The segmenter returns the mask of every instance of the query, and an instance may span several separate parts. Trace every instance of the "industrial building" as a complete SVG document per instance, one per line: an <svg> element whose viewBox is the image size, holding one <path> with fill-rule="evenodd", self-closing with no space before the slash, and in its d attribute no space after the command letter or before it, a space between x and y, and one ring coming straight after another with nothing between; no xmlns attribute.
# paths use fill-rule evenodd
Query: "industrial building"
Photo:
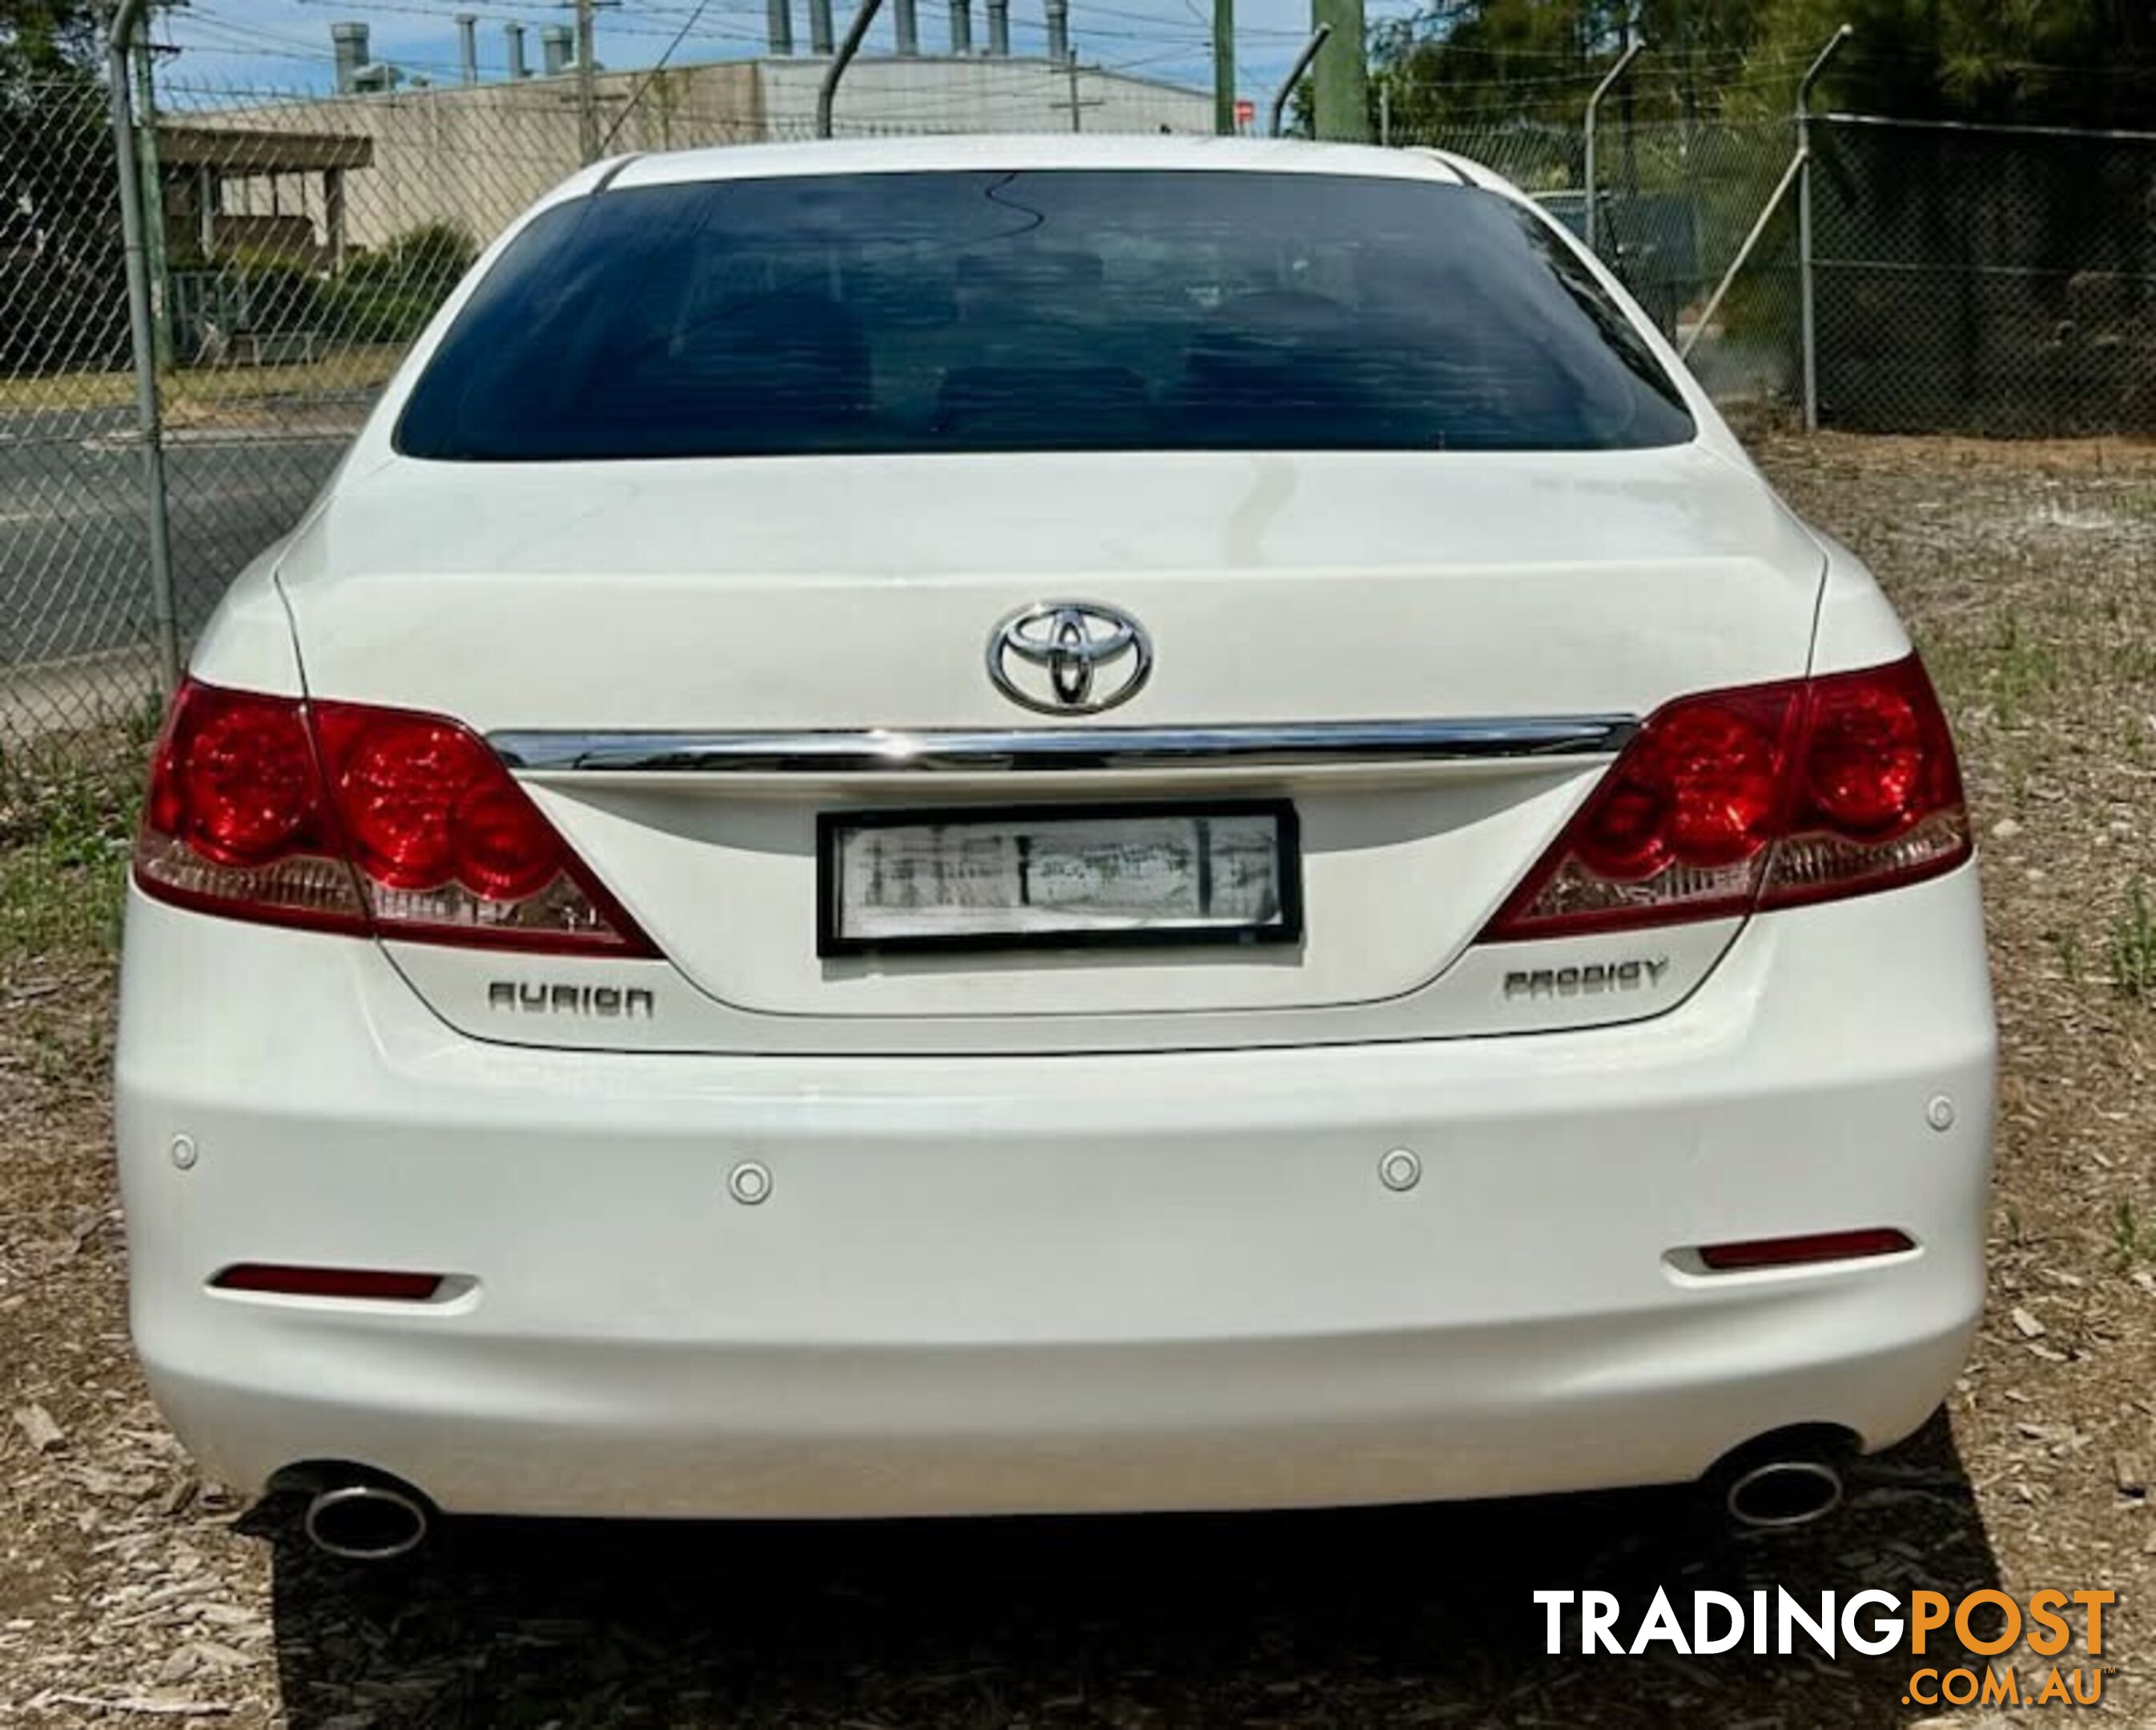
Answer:
<svg viewBox="0 0 2156 1730"><path fill-rule="evenodd" d="M167 234L207 264L240 244L333 269L351 250L378 249L418 228L449 223L482 244L585 158L588 136L603 154L810 137L833 34L832 0L808 0L800 33L788 0L770 0L767 54L754 59L646 69L579 71L568 25L542 28L538 66L527 64L526 26L506 24L498 66L482 66L476 20L459 16L461 82L431 85L372 59L365 23L333 24L337 93L322 97L160 117ZM943 51L924 52L916 0L888 0L888 13L847 73L834 109L839 134L989 131L1210 131L1211 96L1202 91L1081 64L1070 51L1065 8L1051 3L1045 55L1010 54L1008 0L986 0L985 29L974 33L973 0L949 0Z"/></svg>

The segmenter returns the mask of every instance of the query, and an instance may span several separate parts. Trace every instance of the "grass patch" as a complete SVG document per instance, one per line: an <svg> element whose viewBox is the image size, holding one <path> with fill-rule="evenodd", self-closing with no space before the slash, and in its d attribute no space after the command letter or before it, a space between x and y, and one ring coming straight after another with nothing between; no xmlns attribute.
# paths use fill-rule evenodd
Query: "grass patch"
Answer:
<svg viewBox="0 0 2156 1730"><path fill-rule="evenodd" d="M2156 1000L2156 906L2152 906L2147 880L2137 877L2128 888L2127 908L2112 921L2107 946L2112 978L2117 989L2123 994L2144 1003Z"/></svg>
<svg viewBox="0 0 2156 1730"><path fill-rule="evenodd" d="M178 368L159 374L161 397L168 404L237 404L374 389L387 381L406 352L403 346L373 346L338 350L311 364ZM131 406L135 401L134 376L128 369L0 378L0 412L74 411Z"/></svg>
<svg viewBox="0 0 2156 1730"><path fill-rule="evenodd" d="M2061 675L2061 660L2055 645L2028 634L2018 613L2009 609L1998 622L1988 659L1989 684L2001 723L2011 726L2024 717L2035 701L2057 686Z"/></svg>
<svg viewBox="0 0 2156 1730"><path fill-rule="evenodd" d="M2057 957L2065 978L2069 983L2079 984L2082 978L2082 963L2079 938L2076 932L2068 930L2049 932L2046 935Z"/></svg>
<svg viewBox="0 0 2156 1730"><path fill-rule="evenodd" d="M2131 1199L2121 1197L2113 1204L2111 1257L2115 1268L2121 1272L2130 1271L2156 1251L2156 1228L2143 1219Z"/></svg>
<svg viewBox="0 0 2156 1730"><path fill-rule="evenodd" d="M109 959L117 950L129 850L140 798L142 752L116 737L106 748L72 761L0 765L0 976L27 975L44 963L61 965Z"/></svg>

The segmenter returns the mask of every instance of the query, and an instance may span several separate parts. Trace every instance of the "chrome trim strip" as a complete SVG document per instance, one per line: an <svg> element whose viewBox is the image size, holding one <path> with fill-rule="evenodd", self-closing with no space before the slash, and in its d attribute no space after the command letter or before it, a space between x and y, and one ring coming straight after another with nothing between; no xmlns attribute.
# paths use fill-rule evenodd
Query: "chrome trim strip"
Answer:
<svg viewBox="0 0 2156 1730"><path fill-rule="evenodd" d="M1633 716L1591 716L1189 726L694 732L650 732L507 731L489 735L489 742L509 768L535 773L680 773L829 776L1236 767L1299 767L1317 765L1613 755L1631 739L1640 724Z"/></svg>

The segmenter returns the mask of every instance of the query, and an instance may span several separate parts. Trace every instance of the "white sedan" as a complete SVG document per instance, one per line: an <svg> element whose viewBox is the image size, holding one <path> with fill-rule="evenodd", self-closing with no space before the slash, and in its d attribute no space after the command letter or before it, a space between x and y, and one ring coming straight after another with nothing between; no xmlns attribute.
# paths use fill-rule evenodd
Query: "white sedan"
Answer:
<svg viewBox="0 0 2156 1730"><path fill-rule="evenodd" d="M351 1556L402 1551L442 1512L749 1517L1281 1507L1502 1495L1708 1479L1742 1520L1803 1521L1834 1502L1838 1459L1910 1434L1953 1378L1979 1310L1994 1040L1969 827L1949 731L1900 623L1858 560L1791 514L1621 287L1529 201L1477 165L1439 155L1229 139L896 140L631 157L581 172L504 234L440 311L300 525L241 574L199 643L157 748L127 916L117 1096L136 1344L158 1400L207 1470L240 1486L306 1484L316 1539Z"/></svg>

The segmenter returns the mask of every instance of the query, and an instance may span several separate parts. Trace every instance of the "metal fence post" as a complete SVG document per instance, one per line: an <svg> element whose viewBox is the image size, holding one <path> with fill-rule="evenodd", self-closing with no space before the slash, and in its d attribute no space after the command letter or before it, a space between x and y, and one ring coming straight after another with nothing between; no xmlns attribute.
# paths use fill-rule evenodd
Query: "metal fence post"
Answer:
<svg viewBox="0 0 2156 1730"><path fill-rule="evenodd" d="M1635 41L1625 49L1619 59L1596 87L1588 100L1584 119L1583 237L1589 249L1599 256L1597 233L1596 135L1599 107L1606 94L1620 81L1645 44L1640 41Z"/></svg>
<svg viewBox="0 0 2156 1730"><path fill-rule="evenodd" d="M854 18L819 85L816 108L816 137L827 140L833 136L833 113L836 93L844 74L859 52L869 28L880 7L881 0L861 0Z"/></svg>
<svg viewBox="0 0 2156 1730"><path fill-rule="evenodd" d="M145 240L144 207L131 103L129 44L142 16L146 0L120 0L107 39L110 115L117 171L138 430L142 446L153 618L162 691L169 696L180 678L180 660L171 560L169 505L162 449L156 341Z"/></svg>
<svg viewBox="0 0 2156 1730"><path fill-rule="evenodd" d="M134 54L136 114L142 208L157 365L167 371L172 367L172 310L168 303L168 278L161 167L157 146L153 51L146 39Z"/></svg>
<svg viewBox="0 0 2156 1730"><path fill-rule="evenodd" d="M1332 26L1328 23L1317 25L1301 49L1288 74L1278 87L1270 105L1267 134L1275 137L1281 136L1286 110L1297 85L1308 72L1317 54L1332 33Z"/></svg>
<svg viewBox="0 0 2156 1730"><path fill-rule="evenodd" d="M1803 170L1805 158L1801 148L1794 153L1779 180L1757 214L1751 227L1695 321L1691 331L1678 344L1679 357L1686 359L1710 326L1727 294L1761 240L1774 214Z"/></svg>
<svg viewBox="0 0 2156 1730"><path fill-rule="evenodd" d="M1799 181L1797 211L1799 296L1801 392L1804 426L1808 432L1818 429L1816 347L1813 275L1811 179L1811 155L1809 140L1810 104L1813 86L1828 63L1853 32L1853 27L1845 22L1819 53L1798 86L1795 113Z"/></svg>

